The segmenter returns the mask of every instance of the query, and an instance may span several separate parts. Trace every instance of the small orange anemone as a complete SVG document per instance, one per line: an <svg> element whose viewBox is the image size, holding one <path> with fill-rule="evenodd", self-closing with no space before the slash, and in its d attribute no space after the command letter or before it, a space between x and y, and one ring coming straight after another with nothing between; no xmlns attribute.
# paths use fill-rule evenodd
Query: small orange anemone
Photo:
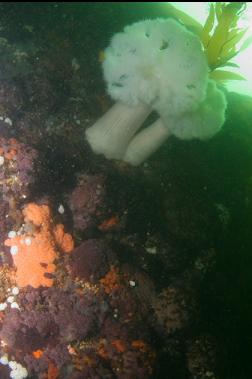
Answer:
<svg viewBox="0 0 252 379"><path fill-rule="evenodd" d="M113 345L117 351L117 352L122 353L126 351L126 345L124 341L120 339L115 339L117 340L113 340L111 343L112 347Z"/></svg>
<svg viewBox="0 0 252 379"><path fill-rule="evenodd" d="M120 284L120 282L119 271L117 267L111 266L110 270L106 275L105 277L100 280L105 292L108 294L109 294L114 290L118 289Z"/></svg>
<svg viewBox="0 0 252 379"><path fill-rule="evenodd" d="M41 358L41 357L43 354L43 350L39 350L41 349L34 351L32 353L33 357L37 359Z"/></svg>

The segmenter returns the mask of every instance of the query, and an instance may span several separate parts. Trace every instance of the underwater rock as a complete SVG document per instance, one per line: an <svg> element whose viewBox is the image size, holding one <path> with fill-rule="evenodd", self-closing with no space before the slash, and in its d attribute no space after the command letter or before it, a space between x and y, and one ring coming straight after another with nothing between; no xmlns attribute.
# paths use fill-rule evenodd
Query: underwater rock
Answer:
<svg viewBox="0 0 252 379"><path fill-rule="evenodd" d="M27 352L31 352L40 348L43 348L48 345L55 346L59 343L67 342L87 337L90 332L95 326L98 307L96 299L92 295L91 291L83 296L55 288L45 289L41 288L35 289L30 288L20 294L18 301L22 311L11 309L7 311L6 317L0 334L9 347Z"/></svg>
<svg viewBox="0 0 252 379"><path fill-rule="evenodd" d="M34 181L34 164L37 157L37 151L14 138L7 139L3 137L0 140L0 151L1 163L0 184L3 195L3 199L6 201L8 199L12 196L18 201L20 201L28 196L29 192L29 187Z"/></svg>
<svg viewBox="0 0 252 379"><path fill-rule="evenodd" d="M10 377L10 370L8 366L0 365L0 375L1 379L9 379Z"/></svg>
<svg viewBox="0 0 252 379"><path fill-rule="evenodd" d="M217 379L218 377L215 372L216 368L217 347L216 342L211 336L207 335L202 335L195 338L190 341L188 341L187 352L186 351L188 369L190 373L194 379L203 379L201 378Z"/></svg>
<svg viewBox="0 0 252 379"><path fill-rule="evenodd" d="M31 69L31 67L28 61L28 54L25 48L20 47L16 44L11 43L6 39L1 37L0 40L0 80L6 80L14 78L19 77L19 78L27 74Z"/></svg>
<svg viewBox="0 0 252 379"><path fill-rule="evenodd" d="M69 264L69 270L72 276L82 279L80 280L95 282L103 277L110 267L110 263L115 262L115 257L106 244L104 240L99 240L91 239L84 242L73 250Z"/></svg>
<svg viewBox="0 0 252 379"><path fill-rule="evenodd" d="M157 297L153 303L153 306L160 330L161 330L168 335L180 330L186 326L188 319L188 311L186 301L186 299L184 292L175 287L171 286L164 289Z"/></svg>
<svg viewBox="0 0 252 379"><path fill-rule="evenodd" d="M34 177L35 163L37 156L37 151L34 149L14 138L8 138L0 137L0 191L1 195L0 210L1 221L0 222L0 245L1 251L7 252L7 249L2 245L7 236L9 231L12 230L13 222L18 227L21 225L22 219L20 207L31 194L31 187L34 182ZM7 263L9 260L8 255L0 258L0 261Z"/></svg>
<svg viewBox="0 0 252 379"><path fill-rule="evenodd" d="M69 206L72 212L73 218L74 228L78 230L84 231L95 224L96 219L101 213L104 206L105 189L104 188L104 179L102 175L90 175L84 174L79 176L78 183L77 185L70 195L68 201Z"/></svg>
<svg viewBox="0 0 252 379"><path fill-rule="evenodd" d="M29 99L29 106L25 106L27 110L31 110L33 113L38 112L42 115L47 115L51 112L56 110L59 106L59 101L62 100L62 94L59 93L59 90L51 78L48 77L48 73L43 67L41 61L41 66L36 68L35 72L33 72L25 77L23 80L23 89L26 99Z"/></svg>
<svg viewBox="0 0 252 379"><path fill-rule="evenodd" d="M91 378L106 377L110 378L145 379L150 378L153 371L155 359L155 354L149 342L150 338L148 324L144 323L141 305L134 292L134 288L129 283L126 272L122 272L116 267L111 267L110 271L94 286L89 282L76 282L75 287L71 286L66 290L54 287L46 289L42 287L36 289L29 287L22 289L18 297L19 309L8 308L5 312L5 317L0 327L0 337L16 357L18 353L19 360L27 369L30 375L41 378L49 371L51 365L57 368L61 378L78 377L78 372L82 373L83 377Z"/></svg>
<svg viewBox="0 0 252 379"><path fill-rule="evenodd" d="M20 113L24 104L23 96L22 96L20 88L11 80L3 81L0 80L0 116L4 118L1 120L0 129L2 136L8 137L9 132L9 137L12 136L15 130L14 128L10 128L11 125L3 121L8 117L10 119L14 118L15 120Z"/></svg>

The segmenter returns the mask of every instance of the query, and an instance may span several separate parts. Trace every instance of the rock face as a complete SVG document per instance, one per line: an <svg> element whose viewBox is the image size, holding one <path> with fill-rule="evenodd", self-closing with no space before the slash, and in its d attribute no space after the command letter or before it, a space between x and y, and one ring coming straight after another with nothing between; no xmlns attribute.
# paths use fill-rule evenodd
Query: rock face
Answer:
<svg viewBox="0 0 252 379"><path fill-rule="evenodd" d="M79 175L78 183L77 185L70 195L68 201L69 206L72 212L73 218L74 228L78 230L84 231L95 224L95 221L102 209L105 194L104 183L104 178L100 175L84 175Z"/></svg>

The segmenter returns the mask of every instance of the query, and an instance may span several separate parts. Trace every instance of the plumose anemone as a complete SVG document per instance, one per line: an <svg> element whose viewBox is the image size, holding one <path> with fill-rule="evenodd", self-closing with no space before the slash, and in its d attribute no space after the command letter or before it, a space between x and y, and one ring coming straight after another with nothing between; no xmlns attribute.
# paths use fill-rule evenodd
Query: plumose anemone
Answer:
<svg viewBox="0 0 252 379"><path fill-rule="evenodd" d="M121 159L133 165L139 165L144 161L171 135L184 139L198 138L203 139L211 137L220 129L224 121L226 104L224 95L209 78L209 69L200 39L185 27L172 18L141 21L125 27L123 32L117 34L112 38L110 46L105 50L105 59L103 63L103 71L108 93L116 102L109 111L102 116L95 124L86 130L86 137L94 152L98 154L102 154L108 159ZM161 117L152 125L137 133L148 116L154 110Z"/></svg>

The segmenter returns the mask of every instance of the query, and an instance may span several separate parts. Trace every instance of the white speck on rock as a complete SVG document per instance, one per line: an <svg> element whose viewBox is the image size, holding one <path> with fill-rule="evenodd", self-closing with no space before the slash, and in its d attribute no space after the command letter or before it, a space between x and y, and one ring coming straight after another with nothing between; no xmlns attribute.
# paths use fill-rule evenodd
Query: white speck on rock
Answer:
<svg viewBox="0 0 252 379"><path fill-rule="evenodd" d="M12 294L14 295L18 295L19 293L19 288L17 287L13 287L12 290Z"/></svg>
<svg viewBox="0 0 252 379"><path fill-rule="evenodd" d="M154 245L153 247L147 247L146 250L149 254L151 254L155 255L157 253L157 249Z"/></svg>
<svg viewBox="0 0 252 379"><path fill-rule="evenodd" d="M14 309L19 309L19 305L15 302L14 302L12 303L11 304L11 308Z"/></svg>
<svg viewBox="0 0 252 379"><path fill-rule="evenodd" d="M13 304L15 300L14 296L10 296L7 298L7 302L12 304L12 302Z"/></svg>
<svg viewBox="0 0 252 379"><path fill-rule="evenodd" d="M8 117L7 116L4 120L4 122L10 125L11 127L12 125L13 124L11 119Z"/></svg>
<svg viewBox="0 0 252 379"><path fill-rule="evenodd" d="M8 357L6 354L4 355L0 358L0 363L4 365L8 365L9 361L8 362Z"/></svg>
<svg viewBox="0 0 252 379"><path fill-rule="evenodd" d="M10 231L8 234L8 238L10 238L11 239L16 237L16 232L14 231Z"/></svg>
<svg viewBox="0 0 252 379"><path fill-rule="evenodd" d="M7 303L0 303L0 311L4 311L7 307Z"/></svg>
<svg viewBox="0 0 252 379"><path fill-rule="evenodd" d="M58 212L61 214L63 214L65 210L63 205L61 203L58 208Z"/></svg>
<svg viewBox="0 0 252 379"><path fill-rule="evenodd" d="M74 71L78 71L80 69L80 65L77 59L75 58L73 58L71 64Z"/></svg>
<svg viewBox="0 0 252 379"><path fill-rule="evenodd" d="M25 238L25 244L28 246L30 246L32 242L31 238L27 238L29 237Z"/></svg>
<svg viewBox="0 0 252 379"><path fill-rule="evenodd" d="M10 252L12 255L16 255L18 252L18 246L14 245L15 246L11 246Z"/></svg>

